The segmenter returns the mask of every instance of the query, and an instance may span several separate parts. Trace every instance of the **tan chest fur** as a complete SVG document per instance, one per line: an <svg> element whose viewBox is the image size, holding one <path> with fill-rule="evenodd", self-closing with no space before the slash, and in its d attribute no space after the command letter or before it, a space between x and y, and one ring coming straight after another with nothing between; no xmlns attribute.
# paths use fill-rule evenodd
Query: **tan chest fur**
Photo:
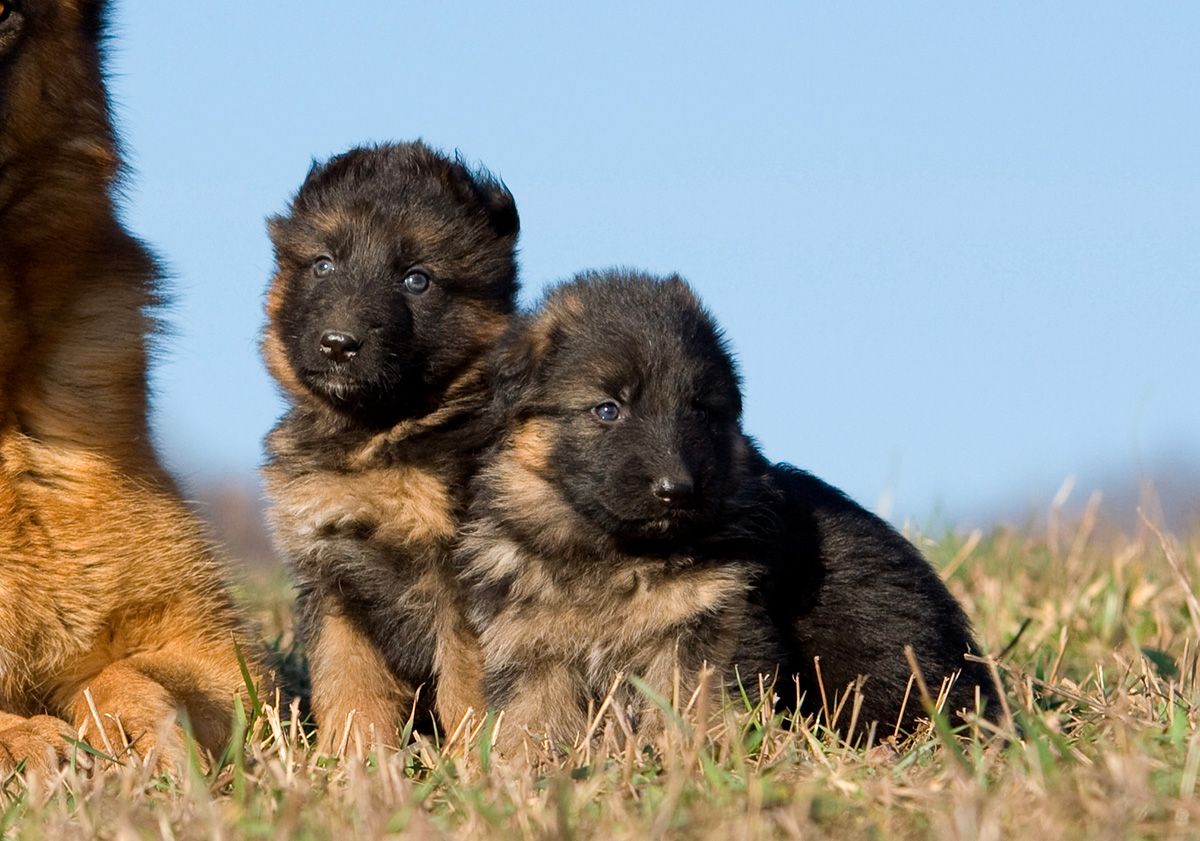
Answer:
<svg viewBox="0 0 1200 841"><path fill-rule="evenodd" d="M325 472L286 477L278 470L267 470L266 475L270 493L275 501L271 515L277 532L293 551L303 551L314 539L335 532L369 532L374 539L393 545L436 542L452 538L455 532L452 496L445 483L432 473L413 467L367 468L351 473Z"/></svg>
<svg viewBox="0 0 1200 841"><path fill-rule="evenodd" d="M750 584L743 569L735 567L683 567L667 571L662 562L648 561L602 574L592 574L566 580L550 574L552 560L526 555L512 541L500 540L489 547L481 560L492 562L494 573L520 570L509 592L508 605L485 631L481 643L499 660L517 661L546 656L587 664L590 670L606 676L614 669L627 669L645 653L655 654L688 624L704 616L716 617L741 605Z"/></svg>
<svg viewBox="0 0 1200 841"><path fill-rule="evenodd" d="M11 707L27 696L68 696L108 663L159 644L181 600L189 602L187 613L213 625L233 630L220 586L222 570L207 551L202 533L167 486L126 476L108 459L93 452L43 444L10 429L0 437L3 485L10 498L0 556L0 594L7 612L20 620L0 624L0 699Z"/></svg>

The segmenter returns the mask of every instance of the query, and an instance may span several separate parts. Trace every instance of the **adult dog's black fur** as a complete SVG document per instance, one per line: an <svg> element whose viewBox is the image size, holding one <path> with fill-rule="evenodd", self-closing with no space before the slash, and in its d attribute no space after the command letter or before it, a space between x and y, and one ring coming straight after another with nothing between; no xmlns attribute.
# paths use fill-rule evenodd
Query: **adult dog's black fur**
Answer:
<svg viewBox="0 0 1200 841"><path fill-rule="evenodd" d="M739 378L716 324L683 281L623 273L586 274L551 291L538 313L511 328L494 356L494 387L507 430L481 468L457 561L471 589L468 620L482 642L488 704L506 709L508 734L528 731L571 740L582 730L588 703L602 697L617 670L638 674L660 693L692 692L704 661L718 669L731 690L739 676L753 690L759 672L778 677L777 692L811 712L829 705L862 675L865 699L857 721L910 726L922 711L916 690L904 705L911 672L903 648L912 645L925 679L935 688L957 673L948 708L975 709L977 694L994 711L994 692L986 671L963 656L976 650L965 615L929 565L909 542L836 489L795 467L769 464L742 431ZM629 692L617 699L636 714L648 708Z"/></svg>
<svg viewBox="0 0 1200 841"><path fill-rule="evenodd" d="M425 702L432 701L434 675L446 658L471 656L471 645L454 646L445 611L458 604L447 563L468 478L488 438L480 419L485 400L480 363L484 351L506 327L516 294L515 247L519 224L513 197L499 181L417 143L353 149L312 170L285 215L269 220L278 265L269 293L264 356L292 406L268 439L267 482L277 540L296 572L303 635L308 645L315 715L325 750L336 749L344 738L392 742L419 689ZM437 709L450 721L469 705L481 709L477 674L467 664L455 670L467 683L437 686Z"/></svg>

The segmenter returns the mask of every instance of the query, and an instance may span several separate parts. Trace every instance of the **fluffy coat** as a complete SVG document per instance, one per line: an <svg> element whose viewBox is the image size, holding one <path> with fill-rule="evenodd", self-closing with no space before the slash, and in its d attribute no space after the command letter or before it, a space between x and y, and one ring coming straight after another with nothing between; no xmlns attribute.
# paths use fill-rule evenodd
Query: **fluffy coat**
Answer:
<svg viewBox="0 0 1200 841"><path fill-rule="evenodd" d="M538 312L511 328L492 358L495 407L506 429L478 474L456 561L470 592L465 619L482 644L486 701L505 710L508 741L525 734L569 741L579 737L588 713L611 686L616 672L638 675L662 696L689 698L705 664L716 670L713 691L756 694L759 674L774 682L785 706L816 712L865 676L860 722L912 724L923 711L915 697L905 706L910 670L903 648L911 644L925 679L933 686L956 675L948 708L974 710L976 691L994 713L994 693L985 671L962 655L977 650L962 610L918 551L889 526L822 481L791 466L769 464L742 430L738 374L717 326L683 281L621 272L583 275L550 291ZM626 687L616 699L634 725L655 726L651 703Z"/></svg>
<svg viewBox="0 0 1200 841"><path fill-rule="evenodd" d="M515 248L519 225L515 204L502 182L416 142L355 149L313 168L285 215L269 222L278 265L268 296L264 356L292 406L267 439L266 479L276 540L296 573L302 634L308 646L314 711L323 750L335 751L345 744L395 743L398 730L414 711L422 728L434 706L443 722L456 722L468 708L482 710L474 641L453 621L460 593L448 560L475 460L490 439L482 411L487 402L481 367L483 353L508 324L516 293ZM434 679L448 661L460 682Z"/></svg>
<svg viewBox="0 0 1200 841"><path fill-rule="evenodd" d="M122 746L121 729L140 753L175 763L182 754L180 732L163 729L178 710L184 710L200 743L213 753L222 749L230 733L234 698L246 692L234 643L239 640L251 670L260 672L260 659L225 588L225 572L152 449L147 417L147 342L156 329L151 313L160 300L160 274L148 250L121 227L114 210L113 191L121 168L100 67L105 3L94 0L27 0L0 6L0 513L0 774L23 759L40 768L70 751L65 738L82 732L94 746ZM89 690L106 732L101 735L84 690Z"/></svg>

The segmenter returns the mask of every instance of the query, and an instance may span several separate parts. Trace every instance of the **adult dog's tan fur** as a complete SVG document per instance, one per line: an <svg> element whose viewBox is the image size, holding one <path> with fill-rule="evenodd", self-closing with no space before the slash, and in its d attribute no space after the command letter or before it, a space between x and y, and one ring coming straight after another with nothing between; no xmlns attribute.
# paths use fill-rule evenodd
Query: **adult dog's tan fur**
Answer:
<svg viewBox="0 0 1200 841"><path fill-rule="evenodd" d="M117 722L139 752L172 762L182 744L163 725L182 707L203 747L217 751L228 736L233 696L244 689L234 645L242 626L224 587L222 570L152 449L147 420L147 338L155 329L148 309L157 303L155 263L145 249L119 225L111 197L120 162L109 118L97 44L105 4L92 0L28 0L9 10L0 37L0 488L0 772L22 759L39 766L69 750L63 737L81 730L92 744L104 746L91 707L99 712L110 745L121 745ZM242 644L254 667L254 650Z"/></svg>

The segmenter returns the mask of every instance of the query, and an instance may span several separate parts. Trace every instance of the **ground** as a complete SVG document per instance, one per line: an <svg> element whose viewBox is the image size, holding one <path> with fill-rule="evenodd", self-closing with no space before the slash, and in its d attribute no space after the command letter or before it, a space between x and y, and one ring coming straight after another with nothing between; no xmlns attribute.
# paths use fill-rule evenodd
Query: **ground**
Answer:
<svg viewBox="0 0 1200 841"><path fill-rule="evenodd" d="M90 772L68 769L52 780L9 778L0 794L0 837L7 839L261 838L265 839L490 838L638 839L649 838L1038 838L1043 839L1200 838L1200 601L1200 527L1178 536L1164 535L1148 520L1128 534L1097 521L1094 510L1068 524L1054 510L1043 524L970 533L951 530L935 539L911 533L962 601L1006 681L1008 706L998 727L976 724L954 734L943 721L900 744L883 728L860 736L855 746L840 742L815 722L786 722L737 702L709 714L688 707L688 699L661 699L674 721L654 744L629 747L613 718L598 715L595 739L566 756L530 755L518 763L490 753L491 718L437 740L417 739L407 750L363 760L317 758L309 748L299 705L259 699L263 709L246 711L245 735L214 768L166 778L131 764ZM289 594L282 575L273 572L247 580L242 595L282 653L293 654ZM852 698L839 715L852 715Z"/></svg>

